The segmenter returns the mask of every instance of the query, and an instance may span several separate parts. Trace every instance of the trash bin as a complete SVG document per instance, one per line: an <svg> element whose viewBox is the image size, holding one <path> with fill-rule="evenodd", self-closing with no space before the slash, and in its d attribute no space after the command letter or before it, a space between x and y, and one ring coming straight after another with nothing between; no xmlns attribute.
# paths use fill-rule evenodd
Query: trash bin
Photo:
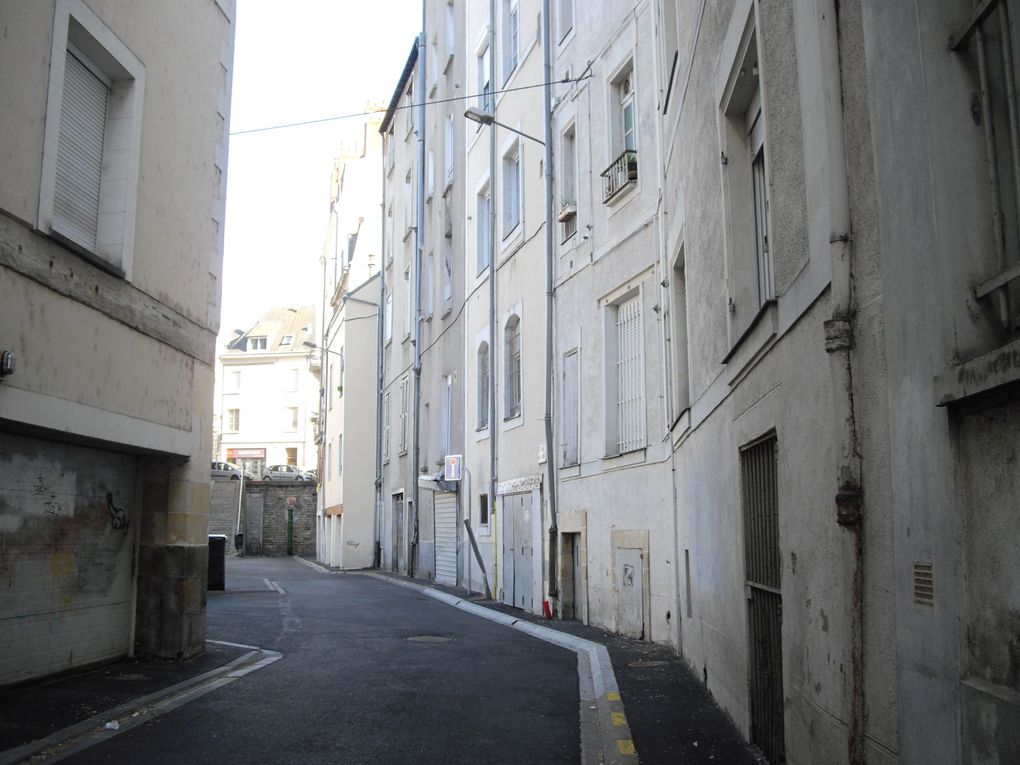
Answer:
<svg viewBox="0 0 1020 765"><path fill-rule="evenodd" d="M227 537L223 535L209 535L208 540L209 547L208 566L208 578L207 589L211 591L225 591L225 568L226 546Z"/></svg>
<svg viewBox="0 0 1020 765"><path fill-rule="evenodd" d="M244 543L244 532L239 532L234 535L234 542L235 552L239 555L243 553Z"/></svg>

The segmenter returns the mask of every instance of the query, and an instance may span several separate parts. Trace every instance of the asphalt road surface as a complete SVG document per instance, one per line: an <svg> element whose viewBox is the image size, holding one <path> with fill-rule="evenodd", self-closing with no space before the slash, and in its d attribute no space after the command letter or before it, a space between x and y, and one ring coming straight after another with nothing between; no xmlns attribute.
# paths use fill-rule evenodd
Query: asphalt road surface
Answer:
<svg viewBox="0 0 1020 765"><path fill-rule="evenodd" d="M207 638L251 645L283 653L280 660L155 719L72 756L71 761L85 763L466 763L574 763L580 761L577 655L521 633L465 613L412 590L356 574L324 574L292 559L247 558L228 561L226 592L209 594Z"/></svg>

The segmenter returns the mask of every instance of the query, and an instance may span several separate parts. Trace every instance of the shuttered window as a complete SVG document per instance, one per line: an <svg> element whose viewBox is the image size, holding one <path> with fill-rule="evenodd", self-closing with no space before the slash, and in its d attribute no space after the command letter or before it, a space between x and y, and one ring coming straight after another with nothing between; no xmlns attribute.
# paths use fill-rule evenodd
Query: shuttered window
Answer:
<svg viewBox="0 0 1020 765"><path fill-rule="evenodd" d="M479 347L477 354L477 377L478 381L477 396L477 430L483 430L487 428L489 423L489 390L490 386L489 379L489 343L483 342Z"/></svg>
<svg viewBox="0 0 1020 765"><path fill-rule="evenodd" d="M98 76L72 50L67 51L61 112L53 212L53 230L91 252L96 250L103 154L108 102L110 89L105 81Z"/></svg>
<svg viewBox="0 0 1020 765"><path fill-rule="evenodd" d="M576 349L563 356L562 394L563 408L563 465L574 465L579 463L578 437L579 419L579 355Z"/></svg>
<svg viewBox="0 0 1020 765"><path fill-rule="evenodd" d="M643 347L641 333L641 313L640 294L618 305L616 318L617 348L617 406L618 450L620 454L642 448L645 444L645 424L643 391L644 387L643 372Z"/></svg>

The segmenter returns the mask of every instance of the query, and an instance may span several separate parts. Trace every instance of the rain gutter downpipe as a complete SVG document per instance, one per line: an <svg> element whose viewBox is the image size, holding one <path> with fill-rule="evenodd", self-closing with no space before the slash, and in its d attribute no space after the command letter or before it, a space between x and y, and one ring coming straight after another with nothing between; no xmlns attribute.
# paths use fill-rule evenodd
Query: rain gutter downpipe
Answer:
<svg viewBox="0 0 1020 765"><path fill-rule="evenodd" d="M825 100L828 147L830 217L831 293L832 317L824 322L825 348L829 356L831 381L833 388L833 420L840 453L837 469L836 522L851 535L851 627L850 631L851 689L847 742L848 762L852 765L862 765L866 757L865 749L864 560L864 526L862 464L854 392L854 338L855 306L848 165L843 106L842 71L839 26L839 0L828 0L829 14L817 9L813 15L822 53L822 87L828 96Z"/></svg>
<svg viewBox="0 0 1020 765"><path fill-rule="evenodd" d="M426 53L425 49L426 31L426 10L427 0L422 1L422 25L418 40L418 76L413 91L417 103L413 106L417 116L416 220L415 231L414 274L413 394L412 449L411 467L413 530L411 539L412 549L408 559L408 575L414 577L419 546L419 488L418 483L420 452L421 358L421 269L424 244L425 190L425 123Z"/></svg>
<svg viewBox="0 0 1020 765"><path fill-rule="evenodd" d="M550 18L550 0L542 0L542 22L544 121L545 239L546 259L546 342L545 408L544 417L550 522L548 546L548 594L550 598L558 597L558 540L557 489L555 469L557 451L555 447L552 417L553 407L555 365L554 358L554 289L553 272L554 250L553 232L554 210L554 170L551 84L552 80Z"/></svg>
<svg viewBox="0 0 1020 765"><path fill-rule="evenodd" d="M383 444L383 412L385 373L384 331L386 291L385 263L387 247L385 204L387 182L386 151L384 146L380 165L382 196L380 203L380 222L381 234L379 299L377 317L377 345L376 440L376 473L375 478L376 498L374 514L374 568L382 568L382 533L381 524L383 500L383 464L382 460ZM388 137L384 132L383 141L387 141Z"/></svg>
<svg viewBox="0 0 1020 765"><path fill-rule="evenodd" d="M496 420L496 331L497 305L496 274L497 270L496 253L496 126L492 125L489 132L489 182L490 196L488 229L489 266L489 418L490 477L488 491L489 512L491 517L496 517L496 506L498 471L498 428ZM495 36L496 0L489 0L489 28L488 33L490 90L494 91L496 81L495 54ZM498 566L495 562L496 550L494 545L494 577L498 584ZM492 112L496 111L495 92L490 95Z"/></svg>

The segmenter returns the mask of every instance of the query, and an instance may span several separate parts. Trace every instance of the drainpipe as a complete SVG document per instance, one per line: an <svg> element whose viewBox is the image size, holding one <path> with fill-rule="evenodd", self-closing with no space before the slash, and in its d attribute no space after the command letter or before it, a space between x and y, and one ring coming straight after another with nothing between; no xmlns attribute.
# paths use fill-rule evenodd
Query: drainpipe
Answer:
<svg viewBox="0 0 1020 765"><path fill-rule="evenodd" d="M544 419L548 478L547 492L550 510L548 592L550 597L558 597L558 537L557 492L555 469L556 454L552 418L555 368L553 336L554 328L553 315L554 293L553 270L554 251L553 232L554 210L554 173L551 83L552 79L550 17L550 0L542 0L542 32L544 87L544 146L546 280L546 375Z"/></svg>
<svg viewBox="0 0 1020 765"><path fill-rule="evenodd" d="M408 562L408 576L414 576L418 543L419 525L418 521L419 505L419 493L418 480L420 455L419 434L420 430L421 330L421 269L424 243L425 151L425 121L426 53L425 47L426 33L426 0L422 1L422 26L418 41L418 79L414 88L418 103L414 107L417 114L417 136L416 219L414 273L413 400L414 404L413 421L411 471L413 519L413 531L411 539L411 551Z"/></svg>
<svg viewBox="0 0 1020 765"><path fill-rule="evenodd" d="M843 117L838 19L838 0L828 0L829 14L816 9L815 16L823 58L821 74L825 93L832 95L824 101L827 114L831 218L830 245L832 268L831 289L832 317L824 322L826 351L829 355L835 429L840 446L835 502L837 523L851 536L852 553L851 576L851 628L850 632L851 686L847 748L849 764L861 765L865 760L864 616L864 528L862 466L854 391L854 327L855 317L849 184Z"/></svg>
<svg viewBox="0 0 1020 765"><path fill-rule="evenodd" d="M385 306L386 290L385 261L387 246L385 205L386 189L386 151L384 147L380 165L382 196L380 204L381 214L380 218L381 236L379 299L377 317L377 386L376 409L376 463L375 480L376 498L374 514L374 568L382 568L381 552L382 532L381 526L383 497L383 465L382 461L383 441L383 412L385 369L384 336ZM382 141L388 140L384 133Z"/></svg>
<svg viewBox="0 0 1020 765"><path fill-rule="evenodd" d="M498 426L496 420L496 358L497 352L496 339L497 299L496 284L496 199L496 125L492 124L489 131L489 183L490 193L489 216L489 356L489 436L490 458L489 505L490 518L496 518L496 505L498 470ZM495 36L496 0L489 0L489 78L492 95L491 105L494 113L496 109L495 89L496 85L496 57ZM498 567L496 563L497 549L494 543L493 550L494 577L497 577Z"/></svg>

